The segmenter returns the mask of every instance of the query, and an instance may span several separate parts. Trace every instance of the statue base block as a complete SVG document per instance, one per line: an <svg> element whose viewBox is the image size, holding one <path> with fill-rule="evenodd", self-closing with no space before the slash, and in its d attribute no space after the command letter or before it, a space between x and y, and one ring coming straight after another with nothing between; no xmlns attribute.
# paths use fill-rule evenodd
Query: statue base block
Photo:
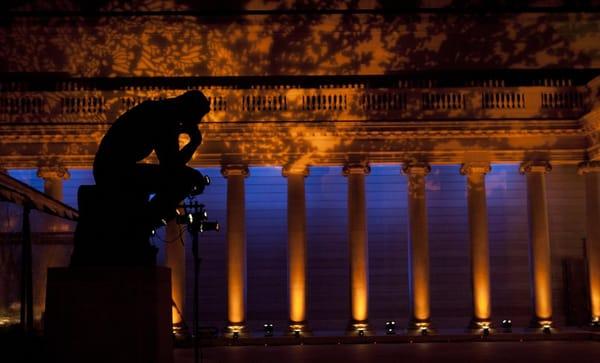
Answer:
<svg viewBox="0 0 600 363"><path fill-rule="evenodd" d="M116 362L173 363L173 347L171 311L171 284L170 269L163 267L78 267L76 268L49 268L45 320L45 334L50 361L63 363L72 362Z"/></svg>

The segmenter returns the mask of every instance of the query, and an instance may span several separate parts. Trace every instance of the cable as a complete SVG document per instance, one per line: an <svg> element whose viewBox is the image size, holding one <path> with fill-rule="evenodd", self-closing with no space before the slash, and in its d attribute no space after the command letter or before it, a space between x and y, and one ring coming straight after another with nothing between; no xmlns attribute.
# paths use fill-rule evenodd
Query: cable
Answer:
<svg viewBox="0 0 600 363"><path fill-rule="evenodd" d="M180 229L179 234L178 236L171 240L167 240L162 238L156 233L153 235L151 237L152 240L158 239L158 241L167 244L173 243L179 240L183 246L184 245L185 245L183 237L184 232L184 228L178 228Z"/></svg>

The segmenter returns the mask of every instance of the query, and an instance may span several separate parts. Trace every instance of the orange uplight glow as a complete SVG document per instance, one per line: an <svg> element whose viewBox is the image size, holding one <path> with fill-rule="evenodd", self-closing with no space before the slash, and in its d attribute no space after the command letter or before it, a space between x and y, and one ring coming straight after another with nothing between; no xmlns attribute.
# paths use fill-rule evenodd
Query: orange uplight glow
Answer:
<svg viewBox="0 0 600 363"><path fill-rule="evenodd" d="M248 174L247 168L235 166L223 169L223 173L228 182L227 191L227 261L228 321L231 326L243 326L245 321L246 305L246 247L245 224L245 188L244 179Z"/></svg>
<svg viewBox="0 0 600 363"><path fill-rule="evenodd" d="M365 176L369 171L368 166L359 164L348 166L343 169L348 178L348 212L350 267L351 308L352 318L353 322L366 322L368 317L368 248L366 214Z"/></svg>
<svg viewBox="0 0 600 363"><path fill-rule="evenodd" d="M408 176L409 234L410 238L409 245L409 263L410 269L409 274L412 298L412 319L416 322L427 322L430 318L429 264L428 228L427 225L427 212L425 196L425 188L426 176L430 170L429 165L419 163L409 164L404 165L403 171Z"/></svg>
<svg viewBox="0 0 600 363"><path fill-rule="evenodd" d="M526 174L527 181L528 203L530 234L530 251L532 284L534 300L534 307L535 317L540 325L544 321L551 321L552 315L551 259L547 207L545 174L551 170L551 166L547 163L524 163L521 167L521 172Z"/></svg>
<svg viewBox="0 0 600 363"><path fill-rule="evenodd" d="M461 168L461 173L467 176L468 209L469 217L471 262L473 298L473 317L476 322L480 323L489 321L491 314L489 250L487 212L485 178L485 174L490 171L489 163L473 162L464 164Z"/></svg>
<svg viewBox="0 0 600 363"><path fill-rule="evenodd" d="M307 173L307 169L303 168L297 170L291 169L283 171L288 180L288 252L290 320L294 324L302 324L306 319L306 221L304 179Z"/></svg>

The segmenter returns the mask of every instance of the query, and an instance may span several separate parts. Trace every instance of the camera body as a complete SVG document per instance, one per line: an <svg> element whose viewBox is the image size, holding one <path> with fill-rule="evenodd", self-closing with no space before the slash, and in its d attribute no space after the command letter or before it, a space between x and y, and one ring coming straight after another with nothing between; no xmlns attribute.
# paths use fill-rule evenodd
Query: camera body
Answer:
<svg viewBox="0 0 600 363"><path fill-rule="evenodd" d="M218 221L208 221L208 213L206 212L204 204L199 203L196 201L191 202L193 203L183 205L184 213L177 216L176 219L177 224L183 225L187 225L189 230L193 232L219 231L220 227Z"/></svg>

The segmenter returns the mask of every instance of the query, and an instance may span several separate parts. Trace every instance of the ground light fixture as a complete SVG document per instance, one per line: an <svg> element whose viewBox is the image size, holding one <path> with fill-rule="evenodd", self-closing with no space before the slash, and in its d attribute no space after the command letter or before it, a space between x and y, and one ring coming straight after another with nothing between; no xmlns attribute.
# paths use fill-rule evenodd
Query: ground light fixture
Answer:
<svg viewBox="0 0 600 363"><path fill-rule="evenodd" d="M366 335L366 332L368 328L368 324L367 324L363 322L359 323L356 323L352 324L352 329L358 336L363 337Z"/></svg>
<svg viewBox="0 0 600 363"><path fill-rule="evenodd" d="M425 336L429 334L429 328L430 324L427 322L418 322L415 324L418 334Z"/></svg>
<svg viewBox="0 0 600 363"><path fill-rule="evenodd" d="M501 322L501 327L503 328L504 332L512 332L512 321L509 319L503 319Z"/></svg>
<svg viewBox="0 0 600 363"><path fill-rule="evenodd" d="M482 336L485 337L489 336L490 332L490 322L486 321L482 322L477 323L477 324L481 329Z"/></svg>
<svg viewBox="0 0 600 363"><path fill-rule="evenodd" d="M263 325L264 329L264 336L267 337L272 337L273 335L273 324L271 323L266 323Z"/></svg>
<svg viewBox="0 0 600 363"><path fill-rule="evenodd" d="M395 321L387 321L385 324L385 329L386 335L394 335L396 332L396 325Z"/></svg>
<svg viewBox="0 0 600 363"><path fill-rule="evenodd" d="M542 331L543 333L548 335L551 334L551 325L548 323L546 323L542 325Z"/></svg>

